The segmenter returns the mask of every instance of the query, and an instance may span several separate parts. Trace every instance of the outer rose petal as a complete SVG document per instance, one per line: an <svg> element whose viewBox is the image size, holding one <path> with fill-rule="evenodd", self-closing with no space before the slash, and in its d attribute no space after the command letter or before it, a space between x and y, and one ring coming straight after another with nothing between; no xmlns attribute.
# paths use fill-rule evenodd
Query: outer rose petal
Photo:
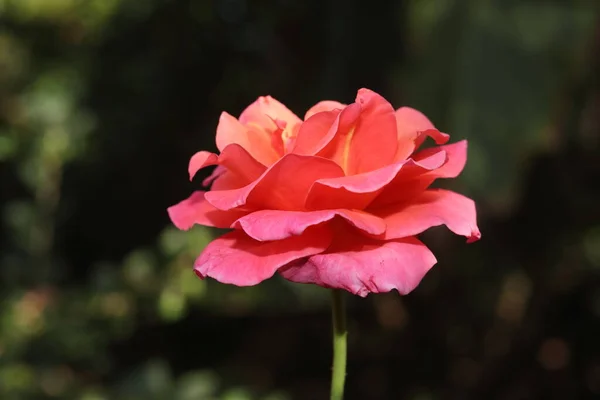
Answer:
<svg viewBox="0 0 600 400"><path fill-rule="evenodd" d="M188 170L190 182L194 178L195 174L201 169L208 166L217 165L218 163L218 155L207 151L201 151L194 154L191 158L189 162Z"/></svg>
<svg viewBox="0 0 600 400"><path fill-rule="evenodd" d="M452 178L457 176L462 170L466 162L467 141L461 141L453 144L442 146L436 146L419 152L413 156L414 160L421 163L432 158L441 153L446 153L446 160L440 167L427 171L409 171L408 169L400 172L385 188L373 202L368 206L371 208L381 207L392 204L402 203L418 195L424 191L438 178Z"/></svg>
<svg viewBox="0 0 600 400"><path fill-rule="evenodd" d="M312 187L307 198L306 207L310 209L347 208L354 209L363 209L379 195L386 187L390 183L400 175L413 176L422 174L440 167L446 161L446 154L441 150L428 157L423 158L418 162L408 160L392 164L377 170L357 175L333 178L319 179Z"/></svg>
<svg viewBox="0 0 600 400"><path fill-rule="evenodd" d="M395 115L397 123L398 136L399 140L415 140L419 132L425 131L429 129L436 129L432 122L421 112L411 107L402 107L396 110Z"/></svg>
<svg viewBox="0 0 600 400"><path fill-rule="evenodd" d="M452 144L425 149L417 153L413 158L417 161L429 158L433 154L437 151L442 150L446 152L447 156L447 161L440 167L430 173L431 176L435 176L437 178L455 178L460 174L466 165L468 144L466 140L463 140Z"/></svg>
<svg viewBox="0 0 600 400"><path fill-rule="evenodd" d="M340 126L335 137L325 149L319 155L334 160L343 168L347 175L352 175L377 169L385 166L393 162L398 144L394 110L390 103L381 96L374 92L367 89L359 89L355 104L347 107L340 115ZM342 121L345 111L358 105L361 110L358 120L347 123L345 127Z"/></svg>
<svg viewBox="0 0 600 400"><path fill-rule="evenodd" d="M284 105L270 96L262 96L244 110L240 116L239 121L243 124L255 123L265 128L276 128L275 120L285 121L288 125L293 124L297 124L302 122L297 116Z"/></svg>
<svg viewBox="0 0 600 400"><path fill-rule="evenodd" d="M398 140L398 148L395 160L403 160L409 157L416 148L415 141L419 133L424 130L436 128L424 114L410 107L403 107L396 110L395 114L397 126Z"/></svg>
<svg viewBox="0 0 600 400"><path fill-rule="evenodd" d="M242 229L251 237L257 240L265 241L274 240L279 240L302 234L309 227L329 221L338 216L344 219L349 223L359 229L369 234L378 235L385 233L386 226L383 220L365 212L339 209L341 210L300 211L263 210L254 212L245 216L234 222L232 228Z"/></svg>
<svg viewBox="0 0 600 400"><path fill-rule="evenodd" d="M291 281L301 283L311 283L330 288L339 288L364 297L370 293L382 293L397 289L400 294L406 294L410 292L417 286L424 276L437 261L434 256L424 244L414 237L384 242L369 239L349 233L343 237L336 237L335 242L326 253L313 256L304 262L296 262L280 270L282 276Z"/></svg>
<svg viewBox="0 0 600 400"><path fill-rule="evenodd" d="M215 178L215 179L211 186L211 191L226 191L238 189L243 187L247 185L247 181L232 173L226 170L224 173Z"/></svg>
<svg viewBox="0 0 600 400"><path fill-rule="evenodd" d="M170 219L177 228L183 230L187 230L196 224L221 228L229 228L233 222L248 213L248 211L233 210L229 211L218 210L205 200L205 192L201 191L196 191L190 197L167 209Z"/></svg>
<svg viewBox="0 0 600 400"><path fill-rule="evenodd" d="M216 141L217 148L222 151L228 146L232 144L237 144L244 148L251 156L263 165L270 165L279 158L279 154L271 147L271 134L265 130L258 126L246 127L234 117L224 111L221 115L217 128Z"/></svg>
<svg viewBox="0 0 600 400"><path fill-rule="evenodd" d="M247 183L256 179L266 170L266 166L260 163L251 156L243 147L235 143L233 143L226 146L219 155L205 151L198 152L191 157L188 170L191 181L196 173L201 169L208 166L220 164L218 168L202 184L207 187L212 181L224 173L225 169L235 174Z"/></svg>
<svg viewBox="0 0 600 400"><path fill-rule="evenodd" d="M249 182L256 180L262 174L266 171L267 167L256 160L241 146L237 144L231 144L224 148L218 158L220 164L246 181Z"/></svg>
<svg viewBox="0 0 600 400"><path fill-rule="evenodd" d="M441 145L447 143L451 136L436 129L429 129L424 131L420 132L415 142L415 147L418 149L427 137L431 137L435 142L436 144Z"/></svg>
<svg viewBox="0 0 600 400"><path fill-rule="evenodd" d="M384 219L387 225L387 231L379 238L387 240L417 235L434 226L445 225L453 232L468 238L467 243L479 240L481 236L476 220L476 211L474 202L470 199L454 192L440 189L425 191L407 205L392 205L385 208L372 210L374 214Z"/></svg>
<svg viewBox="0 0 600 400"><path fill-rule="evenodd" d="M336 101L332 101L326 100L327 101L322 101L318 103L309 109L306 113L304 119L305 121L315 114L322 112L335 110L336 109L340 110L346 107L346 105Z"/></svg>
<svg viewBox="0 0 600 400"><path fill-rule="evenodd" d="M200 278L211 277L223 283L234 284L240 286L251 286L271 277L279 268L298 259L317 254L325 250L331 242L331 231L325 227L312 227L304 235L291 237L283 240L264 242L257 241L247 236L241 231L236 230L216 239L208 245L196 261L194 267L196 273Z"/></svg>
<svg viewBox="0 0 600 400"><path fill-rule="evenodd" d="M268 209L303 210L306 197L310 188L317 179L324 177L338 177L343 175L341 168L332 161L318 157L302 156L294 154L287 154L263 173L257 180L246 186L238 189L222 191L212 191L206 194L206 198L211 204L220 209L227 210L242 206L248 203Z"/></svg>
<svg viewBox="0 0 600 400"><path fill-rule="evenodd" d="M424 114L419 111L409 107L404 107L397 109L395 114L396 118L399 144L395 160L402 160L407 158L417 149L418 149L428 136L433 138L436 144L445 144L449 139L449 135L438 131L428 118Z"/></svg>

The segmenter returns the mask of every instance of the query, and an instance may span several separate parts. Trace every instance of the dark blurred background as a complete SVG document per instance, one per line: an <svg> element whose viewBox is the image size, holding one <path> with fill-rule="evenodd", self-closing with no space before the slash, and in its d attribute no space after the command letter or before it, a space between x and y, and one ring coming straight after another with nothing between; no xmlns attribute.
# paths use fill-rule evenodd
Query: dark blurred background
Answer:
<svg viewBox="0 0 600 400"><path fill-rule="evenodd" d="M327 399L330 370L329 292L317 287L291 284L277 277L253 288L237 288L195 278L192 261L216 232L198 226L187 234L172 228L165 211L201 184L187 182L187 160L197 149L215 149L214 132L221 110L236 115L260 95L272 94L300 115L314 103L325 98L351 102L360 86L376 90L398 106L409 105L424 111L440 129L469 142L469 160L463 175L448 186L476 199L483 239L472 246L439 227L422 236L440 261L413 293L403 298L396 293L359 298L348 295L350 335L347 399L454 399L583 399L600 397L600 25L598 1L469 0L373 1L349 0L0 0L0 399L157 400L251 400Z"/></svg>

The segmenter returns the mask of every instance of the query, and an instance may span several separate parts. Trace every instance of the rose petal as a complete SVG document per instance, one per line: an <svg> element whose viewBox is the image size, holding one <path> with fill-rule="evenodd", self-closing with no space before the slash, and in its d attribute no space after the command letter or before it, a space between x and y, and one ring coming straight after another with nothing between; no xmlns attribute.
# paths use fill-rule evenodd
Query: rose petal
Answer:
<svg viewBox="0 0 600 400"><path fill-rule="evenodd" d="M212 191L206 194L206 198L211 204L220 209L227 210L242 206L249 203L259 208L289 210L303 210L307 194L310 188L317 179L343 176L341 168L332 161L318 157L302 156L294 154L287 154L277 162L267 169L257 180L246 186L235 190L217 191Z"/></svg>
<svg viewBox="0 0 600 400"><path fill-rule="evenodd" d="M355 104L361 108L359 119L344 124L343 117L345 113L352 105L347 107L340 115L340 122L336 136L330 143L319 155L333 160L343 168L347 175L352 175L377 169L390 164L394 159L398 145L397 138L396 122L394 110L390 103L381 96L374 92L367 89L359 89Z"/></svg>
<svg viewBox="0 0 600 400"><path fill-rule="evenodd" d="M425 172L433 170L443 165L446 159L445 152L441 150L417 162L411 159L391 164L377 170L357 175L322 179L315 182L308 195L306 205L307 209L333 209L338 208L363 209L370 203L394 180L400 175L409 176L419 175Z"/></svg>
<svg viewBox="0 0 600 400"><path fill-rule="evenodd" d="M437 178L455 178L460 174L466 165L468 144L466 140L463 140L452 144L425 149L417 153L413 158L417 161L429 158L438 151L444 151L447 155L447 161L441 166L428 174Z"/></svg>
<svg viewBox="0 0 600 400"><path fill-rule="evenodd" d="M235 190L243 187L249 184L248 182L239 176L228 171L227 170L215 179L211 186L211 192L216 191L224 191Z"/></svg>
<svg viewBox="0 0 600 400"><path fill-rule="evenodd" d="M446 160L442 165L430 170L411 171L407 169L401 172L392 180L369 206L371 208L382 207L391 204L402 203L418 195L427 189L436 179L443 178L452 178L457 176L462 170L466 162L467 141L462 141L453 144L442 146L436 146L419 152L413 156L415 161L421 163L436 157L441 153L446 155Z"/></svg>
<svg viewBox="0 0 600 400"><path fill-rule="evenodd" d="M191 182L197 172L204 167L216 165L218 164L218 155L207 151L199 151L192 156L189 162L188 168L189 178Z"/></svg>
<svg viewBox="0 0 600 400"><path fill-rule="evenodd" d="M222 166L217 166L209 176L202 181L202 186L207 187L212 183L218 178L226 172L227 172L227 169Z"/></svg>
<svg viewBox="0 0 600 400"><path fill-rule="evenodd" d="M387 225L387 231L379 238L384 239L393 239L417 235L434 226L445 225L454 233L467 237L469 243L480 239L481 234L477 226L475 203L471 199L451 191L439 189L424 192L408 204L402 205L392 205L385 208L370 211L384 219Z"/></svg>
<svg viewBox="0 0 600 400"><path fill-rule="evenodd" d="M344 237L337 236L327 253L310 256L308 260L295 262L280 270L281 275L288 280L299 283L313 283L324 287L344 289L354 294L364 297L370 293L382 293L397 289L399 293L405 295L412 291L436 262L435 257L425 245L416 238L407 238L383 242L370 239L349 232Z"/></svg>
<svg viewBox="0 0 600 400"><path fill-rule="evenodd" d="M307 119L300 127L294 145L291 152L302 155L314 155L320 152L334 138L339 126L339 121L340 111L337 110L318 113ZM346 110L344 115L350 112Z"/></svg>
<svg viewBox="0 0 600 400"><path fill-rule="evenodd" d="M397 126L398 142L398 148L395 159L399 161L406 159L412 154L416 147L415 144L419 132L430 129L435 129L434 125L431 122L424 114L410 107L403 107L396 110L395 114Z"/></svg>
<svg viewBox="0 0 600 400"><path fill-rule="evenodd" d="M419 148L424 141L425 141L427 137L431 137L437 145L441 145L447 143L451 136L436 129L429 129L424 131L420 132L415 141L415 149Z"/></svg>
<svg viewBox="0 0 600 400"><path fill-rule="evenodd" d="M414 140L419 132L425 131L431 129L436 129L432 122L421 112L411 107L401 107L395 111L395 116L397 124L398 136L399 140Z"/></svg>
<svg viewBox="0 0 600 400"><path fill-rule="evenodd" d="M201 191L196 191L190 197L167 209L170 219L177 228L183 230L187 230L196 224L221 228L229 228L234 221L247 214L247 211L234 210L228 211L218 210L205 200L205 192Z"/></svg>
<svg viewBox="0 0 600 400"><path fill-rule="evenodd" d="M288 125L293 124L297 124L302 122L297 116L284 105L272 97L270 96L262 96L244 110L240 116L239 121L243 124L254 123L267 128L276 127L275 120L280 120L285 121Z"/></svg>
<svg viewBox="0 0 600 400"><path fill-rule="evenodd" d="M224 148L218 158L219 164L224 166L228 170L242 178L247 182L251 182L257 179L266 171L267 167L256 160L241 146L237 144L231 144Z"/></svg>
<svg viewBox="0 0 600 400"><path fill-rule="evenodd" d="M419 111L409 107L403 107L396 110L395 114L396 118L399 144L395 160L402 160L408 158L414 151L420 147L427 137L431 137L438 145L446 143L449 139L449 135L438 131L432 123L424 114Z"/></svg>
<svg viewBox="0 0 600 400"><path fill-rule="evenodd" d="M251 286L271 277L279 268L293 261L324 251L329 245L331 241L331 233L327 227L313 227L300 236L294 236L283 240L264 242L257 241L249 237L241 231L236 230L212 241L205 249L195 263L194 270L200 278L211 277L221 282L241 286Z"/></svg>
<svg viewBox="0 0 600 400"><path fill-rule="evenodd" d="M316 104L307 111L304 118L305 121L309 119L312 116L318 113L335 110L341 110L346 107L346 105L336 101L332 101L326 100L327 101L322 101Z"/></svg>
<svg viewBox="0 0 600 400"><path fill-rule="evenodd" d="M265 166L253 158L243 147L235 143L226 146L223 150L220 155L205 151L198 152L191 157L188 170L191 181L196 173L201 169L208 166L220 164L210 176L203 181L203 185L207 186L213 181L227 170L237 175L247 183L256 179L266 170Z"/></svg>
<svg viewBox="0 0 600 400"><path fill-rule="evenodd" d="M326 210L303 212L305 211L291 211L269 210L256 211L241 218L233 223L232 227L242 229L252 238L263 241L268 240L280 240L292 236L300 235L309 227L329 221L338 216L344 219L349 223L359 229L367 233L374 235L379 235L385 232L386 226L384 222L379 218L361 211L342 210Z"/></svg>
<svg viewBox="0 0 600 400"><path fill-rule="evenodd" d="M277 160L280 156L271 146L271 133L258 126L245 126L234 117L224 112L221 115L217 128L216 139L217 148L222 152L226 147L232 144L236 144L242 147L256 160L264 165L270 165Z"/></svg>

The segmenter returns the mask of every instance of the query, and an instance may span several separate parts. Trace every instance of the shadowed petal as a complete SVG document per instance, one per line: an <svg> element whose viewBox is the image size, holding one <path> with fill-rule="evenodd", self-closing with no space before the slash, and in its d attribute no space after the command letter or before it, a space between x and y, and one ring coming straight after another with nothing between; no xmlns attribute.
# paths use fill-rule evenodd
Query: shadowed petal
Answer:
<svg viewBox="0 0 600 400"><path fill-rule="evenodd" d="M170 219L177 228L183 230L187 230L196 224L221 228L229 228L234 221L247 214L247 211L234 210L228 211L218 210L205 200L205 192L201 191L196 191L190 197L167 209Z"/></svg>
<svg viewBox="0 0 600 400"><path fill-rule="evenodd" d="M211 204L220 209L226 210L242 206L248 203L261 208L288 210L303 210L307 194L310 188L317 179L324 177L338 177L343 175L341 168L332 161L318 157L302 156L294 154L287 154L263 173L257 180L246 186L238 189L222 191L212 191L206 194L206 198Z"/></svg>
<svg viewBox="0 0 600 400"><path fill-rule="evenodd" d="M217 166L209 176L202 181L202 186L206 187L210 185L218 178L222 175L227 172L226 168L225 168L221 166Z"/></svg>
<svg viewBox="0 0 600 400"><path fill-rule="evenodd" d="M388 241L377 241L354 234L348 233L343 237L337 237L326 253L309 257L307 261L299 261L279 270L282 276L291 281L301 283L313 283L324 287L344 289L352 293L364 297L370 293L382 293L397 289L400 294L406 294L412 291L420 282L425 275L437 261L434 256L426 246L415 237Z"/></svg>
<svg viewBox="0 0 600 400"><path fill-rule="evenodd" d="M249 237L242 231L236 230L216 239L209 244L195 262L194 268L197 275L202 278L211 277L221 282L241 286L251 286L271 277L279 268L293 261L322 252L328 247L331 241L331 233L327 227L313 227L300 236L295 236L282 240L265 242L257 241Z"/></svg>
<svg viewBox="0 0 600 400"><path fill-rule="evenodd" d="M380 239L393 239L417 235L434 226L445 225L454 233L467 237L469 242L477 241L481 236L476 220L476 212L475 203L469 198L448 190L437 189L425 191L407 205L392 205L382 209L373 210L373 213L384 219L387 225L387 229Z"/></svg>
<svg viewBox="0 0 600 400"><path fill-rule="evenodd" d="M236 221L232 226L234 228L243 229L248 235L257 240L280 240L288 237L302 234L305 230L311 226L317 225L330 220L337 216L342 218L355 227L367 233L374 235L379 235L385 232L386 226L382 219L361 211L343 210L298 211L263 210L254 212L243 217Z"/></svg>

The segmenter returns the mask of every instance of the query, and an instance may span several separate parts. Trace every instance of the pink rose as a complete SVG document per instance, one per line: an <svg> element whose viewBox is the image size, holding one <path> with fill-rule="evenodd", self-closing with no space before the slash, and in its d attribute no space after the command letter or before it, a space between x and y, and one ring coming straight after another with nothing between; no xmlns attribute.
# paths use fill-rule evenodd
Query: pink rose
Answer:
<svg viewBox="0 0 600 400"><path fill-rule="evenodd" d="M194 224L233 229L207 246L195 262L194 269L200 278L211 277L221 282L244 286L255 285L279 272L286 279L301 283L312 283L329 288L341 288L361 296L397 289L403 295L413 290L437 260L432 253L416 236L431 227L442 225L473 242L481 237L476 221L476 212L473 200L451 191L427 188L438 178L454 178L461 172L466 162L467 141L444 145L450 136L442 133L419 111L406 107L396 110L381 96L367 89L360 89L354 103L347 105L332 101L321 102L310 109L302 120L272 97L261 97L244 111L237 119L226 113L222 114L216 131L216 142L220 155L201 150L191 158L189 166L190 180L200 168L216 165L215 171L203 184L212 186L211 191L196 191L189 198L167 209L171 219L179 229L190 229ZM417 151L427 137L431 137L438 146Z"/></svg>

